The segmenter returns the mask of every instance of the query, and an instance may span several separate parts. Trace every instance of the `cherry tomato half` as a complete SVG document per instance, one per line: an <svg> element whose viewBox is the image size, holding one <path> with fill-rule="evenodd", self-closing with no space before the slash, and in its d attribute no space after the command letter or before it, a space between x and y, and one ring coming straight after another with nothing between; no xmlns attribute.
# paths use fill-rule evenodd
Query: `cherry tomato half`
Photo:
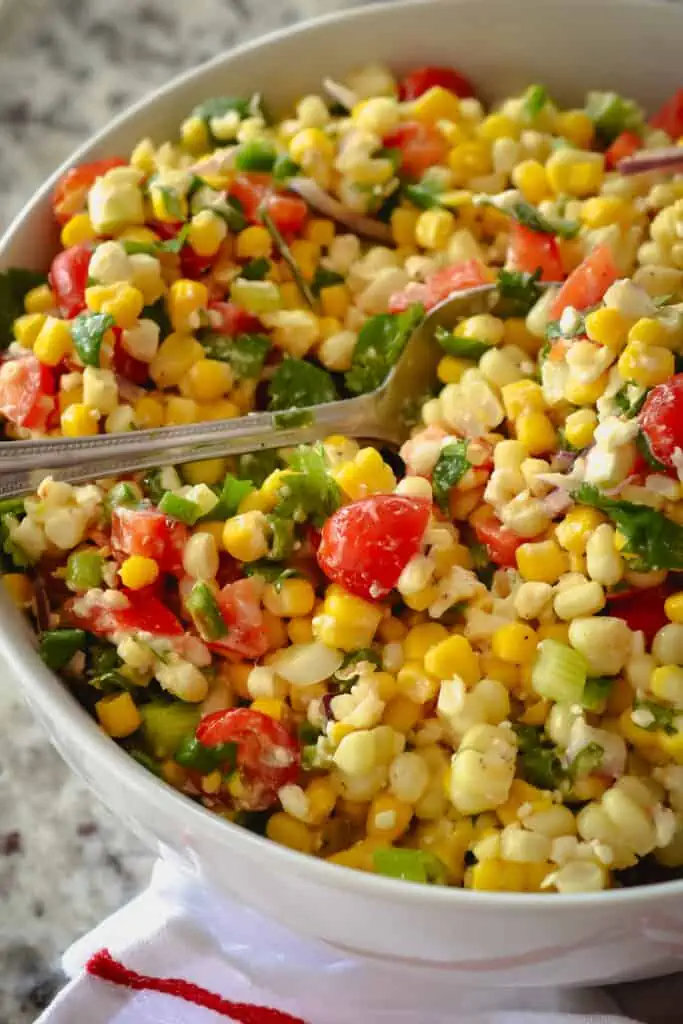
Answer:
<svg viewBox="0 0 683 1024"><path fill-rule="evenodd" d="M474 524L474 529L478 541L486 547L490 558L497 566L508 568L516 568L516 551L526 540L503 525L491 510L490 516L483 518Z"/></svg>
<svg viewBox="0 0 683 1024"><path fill-rule="evenodd" d="M85 309L85 293L88 277L88 270L92 253L90 247L85 244L79 244L66 249L57 254L51 265L49 276L51 286L56 296L58 306L63 316L70 319L76 316Z"/></svg>
<svg viewBox="0 0 683 1024"><path fill-rule="evenodd" d="M328 577L351 593L368 600L376 600L384 597L393 589L406 565L418 551L428 523L432 505L428 500L396 495L380 494L355 501L342 507L327 520L322 530L321 542L317 552L317 560L322 570Z"/></svg>
<svg viewBox="0 0 683 1024"><path fill-rule="evenodd" d="M432 88L439 86L455 94L460 98L469 98L475 95L474 87L468 78L457 70L441 66L425 66L413 70L399 81L399 95L402 100L414 100Z"/></svg>
<svg viewBox="0 0 683 1024"><path fill-rule="evenodd" d="M221 589L217 598L221 613L228 628L227 636L211 644L211 648L218 652L250 659L260 658L267 650L269 645L268 637L264 625L263 613L255 583L251 577L228 583Z"/></svg>
<svg viewBox="0 0 683 1024"><path fill-rule="evenodd" d="M183 626L174 614L151 592L151 588L144 588L138 591L125 590L121 591L128 599L128 606L124 608L113 608L103 603L91 605L84 614L74 614L75 620L90 631L100 636L106 636L119 632L144 632L159 636L175 637L184 635ZM72 614L74 602L69 602Z"/></svg>
<svg viewBox="0 0 683 1024"><path fill-rule="evenodd" d="M116 557L121 558L137 555L153 558L162 572L176 573L182 570L182 555L188 536L188 529L184 524L170 518L154 508L128 508L120 505L112 510L111 544L112 550Z"/></svg>
<svg viewBox="0 0 683 1024"><path fill-rule="evenodd" d="M243 787L243 794L233 801L239 807L253 811L266 809L275 803L279 788L297 780L301 759L299 746L296 740L282 724L261 712L246 708L215 711L201 720L196 731L196 738L203 745L210 748L226 743L237 743L237 767Z"/></svg>
<svg viewBox="0 0 683 1024"><path fill-rule="evenodd" d="M620 161L632 155L642 147L642 139L635 133L628 131L624 131L615 139L605 152L606 165L610 169L616 168Z"/></svg>
<svg viewBox="0 0 683 1024"><path fill-rule="evenodd" d="M620 276L609 245L602 244L597 246L569 276L556 296L550 309L551 319L558 319L566 307L571 306L580 311L595 305L601 300L608 289Z"/></svg>
<svg viewBox="0 0 683 1024"><path fill-rule="evenodd" d="M490 279L485 266L476 258L447 266L433 274L424 282L411 282L403 289L391 295L389 302L389 312L394 313L402 312L417 303L421 303L427 311L445 300L452 294L458 291L476 287L488 283Z"/></svg>
<svg viewBox="0 0 683 1024"><path fill-rule="evenodd" d="M664 604L672 589L669 585L663 584L652 588L628 591L622 596L618 594L608 595L608 614L623 619L632 631L643 631L649 647L655 635L669 620L664 610Z"/></svg>
<svg viewBox="0 0 683 1024"><path fill-rule="evenodd" d="M55 405L54 396L56 389L54 370L40 363L33 354L5 361L0 368L0 413L13 424L32 429L43 429Z"/></svg>
<svg viewBox="0 0 683 1024"><path fill-rule="evenodd" d="M84 209L86 202L87 193L97 178L101 176L114 167L125 166L127 162L121 158L114 157L99 160L77 166L70 169L60 178L55 187L52 198L53 211L56 219L60 224L65 224L71 217Z"/></svg>
<svg viewBox="0 0 683 1024"><path fill-rule="evenodd" d="M565 276L557 238L553 235L536 231L518 223L514 222L511 227L507 253L506 268L515 271L532 273L538 269L541 269L541 281L561 281Z"/></svg>
<svg viewBox="0 0 683 1024"><path fill-rule="evenodd" d="M416 121L409 121L402 124L384 138L384 147L399 150L401 155L401 170L412 177L418 178L430 167L444 162L448 153L448 144L438 129L431 125Z"/></svg>
<svg viewBox="0 0 683 1024"><path fill-rule="evenodd" d="M217 333L233 337L243 333L253 333L263 330L263 324L259 319L234 303L223 301L211 301L208 306L210 313L216 315L211 317L211 329Z"/></svg>
<svg viewBox="0 0 683 1024"><path fill-rule="evenodd" d="M674 468L673 453L678 449L683 449L683 374L677 374L667 381L652 388L647 397L639 416L640 425L654 457L670 468Z"/></svg>
<svg viewBox="0 0 683 1024"><path fill-rule="evenodd" d="M649 123L651 127L665 131L673 140L677 140L683 133L683 89L679 89L650 119Z"/></svg>
<svg viewBox="0 0 683 1024"><path fill-rule="evenodd" d="M297 234L302 228L308 215L308 208L305 202L297 196L288 193L275 191L272 180L269 175L254 173L250 174L242 173L236 176L229 189L229 194L240 202L245 218L251 223L260 223L260 211L263 207L269 214L277 228L285 235Z"/></svg>

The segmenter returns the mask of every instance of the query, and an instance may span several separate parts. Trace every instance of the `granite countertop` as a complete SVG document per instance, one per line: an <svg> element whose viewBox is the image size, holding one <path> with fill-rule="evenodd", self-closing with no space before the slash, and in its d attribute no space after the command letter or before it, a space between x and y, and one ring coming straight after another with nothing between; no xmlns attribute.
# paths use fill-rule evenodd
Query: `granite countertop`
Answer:
<svg viewBox="0 0 683 1024"><path fill-rule="evenodd" d="M0 13L0 232L38 185L73 149L128 104L189 66L195 65L242 40L313 15L348 6L343 0L197 0L188 3L148 0L10 0ZM151 854L106 811L64 765L22 703L16 684L4 674L0 679L0 1009L0 1024L29 1024L63 982L57 967L60 951L144 886L151 867Z"/></svg>

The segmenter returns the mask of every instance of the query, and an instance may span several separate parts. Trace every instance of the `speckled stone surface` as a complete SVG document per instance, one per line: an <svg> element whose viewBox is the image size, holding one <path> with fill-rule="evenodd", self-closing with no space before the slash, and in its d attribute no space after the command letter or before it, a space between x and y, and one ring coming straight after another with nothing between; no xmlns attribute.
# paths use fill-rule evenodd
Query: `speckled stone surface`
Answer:
<svg viewBox="0 0 683 1024"><path fill-rule="evenodd" d="M80 143L125 106L183 69L199 63L242 40L294 21L350 5L340 0L140 0L6 0L11 13L0 3L0 222L2 228L47 175ZM0 1024L30 1024L62 983L57 967L59 953L71 942L133 895L146 882L151 864L150 854L103 809L48 745L0 663Z"/></svg>

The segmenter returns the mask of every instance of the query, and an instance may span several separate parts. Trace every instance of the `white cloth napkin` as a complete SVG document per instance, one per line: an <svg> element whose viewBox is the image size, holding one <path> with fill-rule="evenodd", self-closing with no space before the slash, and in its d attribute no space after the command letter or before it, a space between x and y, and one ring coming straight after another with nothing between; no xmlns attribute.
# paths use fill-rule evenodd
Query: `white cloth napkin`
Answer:
<svg viewBox="0 0 683 1024"><path fill-rule="evenodd" d="M163 862L157 863L148 889L73 945L62 958L65 972L72 980L35 1024L216 1024L232 1019L224 1014L200 1007L175 996L147 991L135 991L88 975L83 968L92 955L104 948L131 970L156 977L184 979L234 1002L278 1009L311 1024L633 1024L637 1018L620 1016L614 1001L599 990L466 989L449 983L401 986L399 971L345 955L311 939L302 938L249 909L219 897ZM680 997L673 996L672 1014L658 1019L681 1022Z"/></svg>

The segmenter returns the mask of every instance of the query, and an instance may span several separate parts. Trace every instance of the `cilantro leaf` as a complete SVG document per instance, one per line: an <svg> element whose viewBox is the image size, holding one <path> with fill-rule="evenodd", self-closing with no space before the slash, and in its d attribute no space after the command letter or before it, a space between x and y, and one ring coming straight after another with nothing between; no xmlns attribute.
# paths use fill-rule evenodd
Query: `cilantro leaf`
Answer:
<svg viewBox="0 0 683 1024"><path fill-rule="evenodd" d="M639 388L638 386L626 383L613 397L615 403L620 411L628 418L632 418L639 413L647 397L648 390Z"/></svg>
<svg viewBox="0 0 683 1024"><path fill-rule="evenodd" d="M264 560L258 560L244 566L244 572L246 576L259 575L268 582L273 584L274 588L277 593L281 591L283 583L290 578L302 577L302 573L292 568L282 568L282 565L276 562Z"/></svg>
<svg viewBox="0 0 683 1024"><path fill-rule="evenodd" d="M628 131L640 134L644 126L644 119L642 109L633 101L625 98L613 92L604 92L594 91L588 93L585 111L594 124L597 137L606 147L622 133Z"/></svg>
<svg viewBox="0 0 683 1024"><path fill-rule="evenodd" d="M278 518L299 522L309 518L317 525L321 525L340 506L342 498L339 486L327 470L327 460L322 445L310 446L300 446L288 455L290 471L285 478L278 503L273 511L273 515Z"/></svg>
<svg viewBox="0 0 683 1024"><path fill-rule="evenodd" d="M302 359L286 358L277 368L268 385L269 407L270 411L288 410L294 408L302 408L334 401L338 398L333 379L328 372Z"/></svg>
<svg viewBox="0 0 683 1024"><path fill-rule="evenodd" d="M458 484L470 467L467 455L468 443L464 440L460 439L442 448L432 474L432 483L435 499L443 512L448 511L450 490Z"/></svg>
<svg viewBox="0 0 683 1024"><path fill-rule="evenodd" d="M172 332L172 326L169 318L164 299L161 298L153 304L144 307L140 315L140 319L149 319L155 322L160 328L160 336L162 340Z"/></svg>
<svg viewBox="0 0 683 1024"><path fill-rule="evenodd" d="M403 191L404 196L411 202L420 209L425 210L441 206L440 197L444 190L443 188L437 181L427 178L418 183L405 185Z"/></svg>
<svg viewBox="0 0 683 1024"><path fill-rule="evenodd" d="M74 320L72 326L72 337L75 348L82 362L87 366L99 367L101 346L105 335L115 324L114 318L110 314L96 313L83 313Z"/></svg>
<svg viewBox="0 0 683 1024"><path fill-rule="evenodd" d="M542 290L539 286L541 272L540 268L531 273L524 271L514 271L502 269L498 273L497 284L499 299L497 313L502 317L525 317L541 296Z"/></svg>
<svg viewBox="0 0 683 1024"><path fill-rule="evenodd" d="M264 257L259 257L250 261L241 268L240 275L243 279L250 280L263 280L267 275L270 269L271 265L270 261Z"/></svg>
<svg viewBox="0 0 683 1024"><path fill-rule="evenodd" d="M384 382L389 372L399 358L411 334L424 317L424 306L417 304L399 314L381 314L366 321L359 333L353 353L351 369L345 374L345 383L348 390L355 395L378 389Z"/></svg>
<svg viewBox="0 0 683 1024"><path fill-rule="evenodd" d="M601 494L597 488L583 483L574 494L574 498L578 503L601 509L612 519L626 539L624 552L638 556L640 566L646 569L669 569L677 571L683 570L683 527L653 508L623 500L611 499Z"/></svg>
<svg viewBox="0 0 683 1024"><path fill-rule="evenodd" d="M45 283L47 279L44 273L22 268L10 268L0 273L0 349L6 348L11 342L13 338L12 326L15 319L24 314L24 298L31 289Z"/></svg>
<svg viewBox="0 0 683 1024"><path fill-rule="evenodd" d="M207 358L229 363L236 377L240 379L258 379L271 346L271 342L267 336L259 334L240 334L235 339L223 334L210 332L199 340L206 353Z"/></svg>
<svg viewBox="0 0 683 1024"><path fill-rule="evenodd" d="M673 708L665 706L654 701L635 699L633 709L635 711L644 711L648 713L652 716L652 720L646 725L639 725L639 727L649 731L657 731L661 730L668 734L675 734L677 731L673 723L676 713Z"/></svg>
<svg viewBox="0 0 683 1024"><path fill-rule="evenodd" d="M281 467L282 461L278 452L274 450L265 450L260 452L247 453L239 457L238 464L238 474L241 480L245 480L259 487L272 472Z"/></svg>
<svg viewBox="0 0 683 1024"><path fill-rule="evenodd" d="M232 111L236 111L241 119L248 117L250 112L251 98L222 96L208 98L193 109L191 116L203 121L212 142L218 145L225 145L226 143L216 139L211 130L210 121L214 118L221 118Z"/></svg>
<svg viewBox="0 0 683 1024"><path fill-rule="evenodd" d="M180 197L176 191L168 186L154 183L154 186L163 197L165 210L169 217L179 220L183 220L184 212L183 205Z"/></svg>
<svg viewBox="0 0 683 1024"><path fill-rule="evenodd" d="M490 350L492 346L488 343L475 339L458 336L440 325L436 328L435 337L437 342L448 354L467 359L478 361L484 353Z"/></svg>
<svg viewBox="0 0 683 1024"><path fill-rule="evenodd" d="M580 226L577 222L558 218L551 220L546 217L534 206L526 201L522 200L513 204L507 212L520 224L534 231L545 234L557 235L561 238L570 239L574 238L578 233Z"/></svg>
<svg viewBox="0 0 683 1024"><path fill-rule="evenodd" d="M311 290L316 297L319 296L322 289L344 282L344 276L335 271L319 265L316 269L311 285Z"/></svg>

